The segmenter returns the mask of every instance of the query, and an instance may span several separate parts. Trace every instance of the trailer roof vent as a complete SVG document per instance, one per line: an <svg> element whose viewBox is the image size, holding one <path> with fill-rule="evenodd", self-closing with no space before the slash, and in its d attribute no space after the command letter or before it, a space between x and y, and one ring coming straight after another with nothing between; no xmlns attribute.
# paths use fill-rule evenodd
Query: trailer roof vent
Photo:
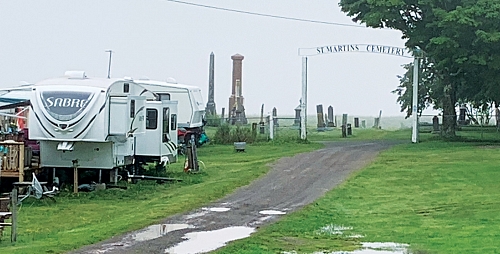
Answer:
<svg viewBox="0 0 500 254"><path fill-rule="evenodd" d="M66 71L64 75L64 76L69 78L70 79L83 79L87 78L87 77L84 71Z"/></svg>
<svg viewBox="0 0 500 254"><path fill-rule="evenodd" d="M167 78L166 82L168 83L177 84L177 82L174 78L170 77L168 78Z"/></svg>
<svg viewBox="0 0 500 254"><path fill-rule="evenodd" d="M34 84L24 81L20 81L19 85L22 86L29 86Z"/></svg>

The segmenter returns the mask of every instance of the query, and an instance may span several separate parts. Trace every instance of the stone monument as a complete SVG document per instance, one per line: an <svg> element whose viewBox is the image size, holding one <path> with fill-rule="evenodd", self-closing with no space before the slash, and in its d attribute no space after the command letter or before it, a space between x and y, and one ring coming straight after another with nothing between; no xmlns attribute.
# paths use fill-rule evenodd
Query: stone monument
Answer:
<svg viewBox="0 0 500 254"><path fill-rule="evenodd" d="M209 84L208 97L208 101L206 107L206 115L216 115L216 105L214 99L214 54L212 51L210 55L209 74Z"/></svg>
<svg viewBox="0 0 500 254"><path fill-rule="evenodd" d="M323 105L320 104L316 106L317 108L317 120L318 118L317 125L317 131L324 131L326 126L324 120Z"/></svg>
<svg viewBox="0 0 500 254"><path fill-rule="evenodd" d="M328 117L327 126L330 127L335 127L334 116L334 111L332 106L330 105L328 108Z"/></svg>
<svg viewBox="0 0 500 254"><path fill-rule="evenodd" d="M241 55L237 54L230 57L233 61L232 82L232 91L231 95L229 99L229 121L231 125L238 124L247 124L247 120L245 112L244 103L244 99L242 93L242 61L245 57Z"/></svg>

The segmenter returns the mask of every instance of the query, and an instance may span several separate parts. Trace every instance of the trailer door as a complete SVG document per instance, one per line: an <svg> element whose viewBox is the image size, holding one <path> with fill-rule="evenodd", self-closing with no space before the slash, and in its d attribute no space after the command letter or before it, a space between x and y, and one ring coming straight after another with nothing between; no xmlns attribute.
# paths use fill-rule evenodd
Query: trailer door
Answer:
<svg viewBox="0 0 500 254"><path fill-rule="evenodd" d="M163 101L162 114L162 154L169 157L170 162L175 162L177 159L177 101Z"/></svg>

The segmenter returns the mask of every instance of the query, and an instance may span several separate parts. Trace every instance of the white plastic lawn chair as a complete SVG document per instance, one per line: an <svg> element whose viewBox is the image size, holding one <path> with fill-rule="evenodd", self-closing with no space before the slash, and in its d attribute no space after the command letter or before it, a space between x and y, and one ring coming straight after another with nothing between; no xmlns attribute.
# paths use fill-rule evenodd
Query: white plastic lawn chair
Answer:
<svg viewBox="0 0 500 254"><path fill-rule="evenodd" d="M23 202L22 201L30 196L34 196L35 198L40 199L45 196L53 199L54 195L56 195L59 191L57 187L53 186L53 189L50 191L44 191L42 186L38 180L33 172L33 176L32 185L28 187L28 190L26 196L19 200L19 203Z"/></svg>

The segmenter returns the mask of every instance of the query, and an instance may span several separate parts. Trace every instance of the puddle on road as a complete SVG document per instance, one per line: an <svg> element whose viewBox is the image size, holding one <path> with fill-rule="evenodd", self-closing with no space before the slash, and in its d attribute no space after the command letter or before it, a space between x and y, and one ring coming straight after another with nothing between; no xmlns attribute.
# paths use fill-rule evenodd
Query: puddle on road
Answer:
<svg viewBox="0 0 500 254"><path fill-rule="evenodd" d="M258 212L263 215L283 215L287 213L285 212L275 210L265 210Z"/></svg>
<svg viewBox="0 0 500 254"><path fill-rule="evenodd" d="M155 239L165 235L170 232L183 229L189 228L193 228L193 226L186 224L155 224L157 225L152 225L147 228L143 231L136 233L132 235L132 239L136 241L143 241Z"/></svg>
<svg viewBox="0 0 500 254"><path fill-rule="evenodd" d="M170 248L166 249L164 253L173 254L179 254L202 253L212 251L224 246L228 242L248 237L251 233L255 232L255 229L250 227L239 226L237 227L230 227L217 230L209 231L195 232L187 233L184 237L187 241L182 242L177 245Z"/></svg>
<svg viewBox="0 0 500 254"><path fill-rule="evenodd" d="M208 208L205 207L201 209L205 211L218 212L226 212L230 210L230 208L220 207L214 207Z"/></svg>
<svg viewBox="0 0 500 254"><path fill-rule="evenodd" d="M185 220L186 218L187 220L197 218L205 215L209 212L207 211L203 211L201 212L193 213L185 216Z"/></svg>
<svg viewBox="0 0 500 254"><path fill-rule="evenodd" d="M250 226L255 227L274 217L275 216L263 216L265 217L261 217L256 220L253 221L248 224Z"/></svg>
<svg viewBox="0 0 500 254"><path fill-rule="evenodd" d="M101 254L121 248L127 247L133 245L134 242L140 242L155 239L165 235L170 232L183 229L190 228L194 228L194 226L186 224L155 224L157 225L152 225L140 231L128 234L120 241L111 243L103 244L100 249L91 251L88 253L95 254Z"/></svg>
<svg viewBox="0 0 500 254"><path fill-rule="evenodd" d="M272 216L267 216L259 218L259 221L262 222L266 221L267 220L272 218Z"/></svg>

